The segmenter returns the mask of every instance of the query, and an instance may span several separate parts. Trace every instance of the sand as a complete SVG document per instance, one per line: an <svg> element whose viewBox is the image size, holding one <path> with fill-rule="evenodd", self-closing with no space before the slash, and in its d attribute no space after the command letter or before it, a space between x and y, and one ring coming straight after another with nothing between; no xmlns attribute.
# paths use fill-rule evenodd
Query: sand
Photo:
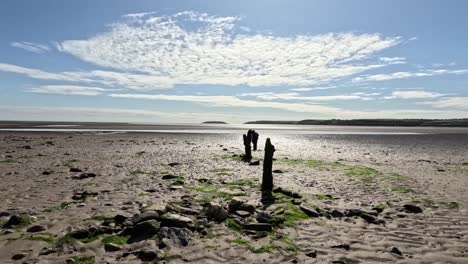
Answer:
<svg viewBox="0 0 468 264"><path fill-rule="evenodd" d="M156 252L161 263L468 263L468 142L468 135L328 135L301 136L260 133L260 150L254 153L254 159L260 160L260 166L250 166L233 155L242 154L241 134L98 133L0 132L0 204L1 222L5 223L12 215L29 214L33 221L26 226L0 230L0 263L64 263L72 257L83 256L93 257L96 263L142 263L134 253L123 257L126 252L145 250ZM302 194L307 204L315 206L326 212L334 210L341 212L356 208L371 212L375 206L384 210L377 217L386 224L370 224L360 217L312 217L279 227L269 234L246 234L227 227L225 222L210 222L203 232L195 231L192 239L186 247L174 243L162 248L156 238L129 244L123 244L117 252L105 252L102 237L87 243L79 241L58 245L57 241L71 231L102 224L102 217L120 215L130 216L149 209L164 210L167 204L180 205L182 200L190 200L189 206L195 210L202 210L202 200L210 200L226 206L232 196L236 195L261 209L258 185L262 174L263 142L268 135L277 149L273 169L283 173L274 173L274 185ZM183 177L183 187L171 180L164 180L161 176L169 174ZM70 168L78 168L84 172L95 173L95 177L75 179L81 172L70 172ZM420 207L423 213L409 213L401 207L408 204ZM45 226L47 230L36 233L26 232L29 227L35 225ZM74 200L73 196L84 191L91 193L86 199ZM22 254L20 261L11 258L18 254Z"/></svg>

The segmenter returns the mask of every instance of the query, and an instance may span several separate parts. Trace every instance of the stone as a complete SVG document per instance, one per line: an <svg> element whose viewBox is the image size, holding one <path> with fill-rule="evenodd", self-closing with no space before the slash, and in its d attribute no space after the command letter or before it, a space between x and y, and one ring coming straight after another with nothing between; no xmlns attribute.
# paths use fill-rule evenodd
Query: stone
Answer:
<svg viewBox="0 0 468 264"><path fill-rule="evenodd" d="M163 175L162 178L164 180L169 180L178 178L179 177L171 174L165 174L167 175Z"/></svg>
<svg viewBox="0 0 468 264"><path fill-rule="evenodd" d="M243 218L250 216L251 214L250 212L242 210L237 210L235 213L239 216Z"/></svg>
<svg viewBox="0 0 468 264"><path fill-rule="evenodd" d="M213 220L219 222L226 220L228 213L223 207L218 204L211 203L208 205L207 212L207 216L209 220Z"/></svg>
<svg viewBox="0 0 468 264"><path fill-rule="evenodd" d="M34 225L27 229L27 232L31 232L31 233L44 231L48 229L47 228L46 226L38 225Z"/></svg>
<svg viewBox="0 0 468 264"><path fill-rule="evenodd" d="M69 172L82 172L82 170L78 168L71 168L70 167Z"/></svg>
<svg viewBox="0 0 468 264"><path fill-rule="evenodd" d="M255 206L251 204L247 203L245 203L241 204L238 208L238 210L246 211L252 214L255 212Z"/></svg>
<svg viewBox="0 0 468 264"><path fill-rule="evenodd" d="M385 221L367 213L363 213L359 216L367 222L371 224L385 224Z"/></svg>
<svg viewBox="0 0 468 264"><path fill-rule="evenodd" d="M158 230L159 230L160 226L159 222L155 220L148 220L139 223L135 225L131 228L124 230L123 233L125 234L129 233L131 236L128 241L128 243L131 243L141 241L152 237L157 234Z"/></svg>
<svg viewBox="0 0 468 264"><path fill-rule="evenodd" d="M316 258L317 256L317 251L315 250L311 250L313 251L306 252L305 255L312 258Z"/></svg>
<svg viewBox="0 0 468 264"><path fill-rule="evenodd" d="M119 215L115 215L113 219L115 224L120 225L121 225L129 218L123 215L117 214Z"/></svg>
<svg viewBox="0 0 468 264"><path fill-rule="evenodd" d="M166 239L167 239L178 245L187 246L189 243L193 234L192 233L189 229L185 228L169 227L162 227L158 232L158 236L161 240Z"/></svg>
<svg viewBox="0 0 468 264"><path fill-rule="evenodd" d="M340 218L344 216L344 215L341 211L334 209L330 212L331 217L336 218Z"/></svg>
<svg viewBox="0 0 468 264"><path fill-rule="evenodd" d="M289 190L284 189L280 187L273 189L274 194L275 193L281 193L290 197L298 199L301 199L302 197L301 195L295 192L293 192Z"/></svg>
<svg viewBox="0 0 468 264"><path fill-rule="evenodd" d="M251 223L243 225L244 229L249 230L258 231L262 231L271 232L272 230L272 225L267 223Z"/></svg>
<svg viewBox="0 0 468 264"><path fill-rule="evenodd" d="M122 248L120 246L110 243L106 243L104 246L105 251L108 252L113 252L120 251Z"/></svg>
<svg viewBox="0 0 468 264"><path fill-rule="evenodd" d="M345 209L344 215L347 217L352 217L359 216L364 213L366 213L363 210L359 209L347 209L346 211Z"/></svg>
<svg viewBox="0 0 468 264"><path fill-rule="evenodd" d="M158 220L159 218L160 217L158 212L154 211L145 211L140 214L134 216L131 220L133 224L134 225L147 220Z"/></svg>
<svg viewBox="0 0 468 264"><path fill-rule="evenodd" d="M394 247L390 250L390 253L396 254L397 255L402 256L402 253L398 248Z"/></svg>
<svg viewBox="0 0 468 264"><path fill-rule="evenodd" d="M18 260L22 259L27 255L20 253L18 254L13 255L11 259L14 260Z"/></svg>
<svg viewBox="0 0 468 264"><path fill-rule="evenodd" d="M415 205L407 204L403 206L406 212L410 213L419 214L417 213L421 213L424 211L419 207Z"/></svg>
<svg viewBox="0 0 468 264"><path fill-rule="evenodd" d="M39 252L39 256L45 255L49 255L57 252L57 251L51 248L44 248Z"/></svg>
<svg viewBox="0 0 468 264"><path fill-rule="evenodd" d="M350 245L348 244L338 244L340 245L331 246L331 248L337 248L341 249L350 250Z"/></svg>
<svg viewBox="0 0 468 264"><path fill-rule="evenodd" d="M194 225L193 220L187 217L176 214L170 213L165 213L167 214L162 215L160 219L161 221L161 226L174 227L183 228L187 228L192 230L194 229Z"/></svg>
<svg viewBox="0 0 468 264"><path fill-rule="evenodd" d="M260 165L260 161L258 160L253 161L249 162L249 165L252 166L256 166Z"/></svg>
<svg viewBox="0 0 468 264"><path fill-rule="evenodd" d="M302 211L310 217L319 217L320 215L320 213L319 213L315 210L309 207L304 204L302 204L299 206Z"/></svg>
<svg viewBox="0 0 468 264"><path fill-rule="evenodd" d="M137 251L136 256L142 261L152 261L156 259L158 257L156 252L145 250L143 250L138 252Z"/></svg>
<svg viewBox="0 0 468 264"><path fill-rule="evenodd" d="M51 171L44 171L43 170L42 175L49 175L53 172Z"/></svg>
<svg viewBox="0 0 468 264"><path fill-rule="evenodd" d="M271 223L271 222L273 218L269 213L265 212L259 212L256 216L256 220L260 223Z"/></svg>
<svg viewBox="0 0 468 264"><path fill-rule="evenodd" d="M96 176L96 174L94 173L82 173L78 176L76 177L72 177L76 179L80 179L95 178Z"/></svg>
<svg viewBox="0 0 468 264"><path fill-rule="evenodd" d="M170 163L167 165L172 167L180 165L180 163L176 162L172 162L174 163Z"/></svg>
<svg viewBox="0 0 468 264"><path fill-rule="evenodd" d="M234 212L238 210L241 205L245 203L245 202L237 198L233 198L229 203L228 206L229 212Z"/></svg>

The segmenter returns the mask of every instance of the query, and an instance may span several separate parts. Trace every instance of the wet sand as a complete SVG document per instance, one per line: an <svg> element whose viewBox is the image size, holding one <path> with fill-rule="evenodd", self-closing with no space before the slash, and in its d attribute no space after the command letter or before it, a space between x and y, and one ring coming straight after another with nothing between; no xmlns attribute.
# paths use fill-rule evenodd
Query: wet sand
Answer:
<svg viewBox="0 0 468 264"><path fill-rule="evenodd" d="M140 251L156 252L160 262L171 263L468 263L468 134L372 135L305 135L283 134L266 130L260 132L260 150L254 153L254 159L260 160L260 166L251 166L237 158L243 151L241 134L201 134L73 132L0 132L0 211L3 224L14 215L27 214L33 218L26 226L0 229L0 263L65 263L75 256L93 257L96 263L142 263ZM119 215L131 217L149 209L163 213L174 210L198 223L204 222L202 207L207 202L214 202L226 207L233 197L244 200L255 207L255 213L241 221L255 222L255 215L265 210L261 205L258 187L262 173L263 143L268 135L276 148L274 166L274 185L303 195L300 201L324 213L318 217L306 217L278 227L268 234L236 230L225 221L204 223L204 228L193 230L193 236L187 246L168 242L161 246L159 239L151 238L133 243L123 243L115 253L104 250L104 235L90 241L76 240L60 243L70 232L95 226L100 228L107 218ZM385 223L371 223L362 217L345 215L351 209L360 209L366 212L384 211L374 214ZM280 199L277 206L284 211L298 209L298 201L276 194ZM422 213L410 213L403 205L413 205L422 209ZM32 233L26 230L35 225L46 227L43 231ZM95 177L75 178L83 173L94 173ZM181 211L179 207L192 209L197 214ZM274 204L265 211L277 213ZM176 179L164 179L163 175L175 175ZM84 172L70 172L70 168L77 168Z"/></svg>

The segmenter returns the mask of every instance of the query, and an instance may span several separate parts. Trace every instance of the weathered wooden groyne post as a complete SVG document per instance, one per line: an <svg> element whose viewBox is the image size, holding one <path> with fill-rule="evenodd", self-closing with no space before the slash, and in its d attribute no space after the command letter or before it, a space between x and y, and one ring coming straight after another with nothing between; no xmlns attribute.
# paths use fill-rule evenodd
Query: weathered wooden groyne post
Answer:
<svg viewBox="0 0 468 264"><path fill-rule="evenodd" d="M271 143L270 138L267 138L266 141L264 151L265 152L263 166L263 173L261 189L262 191L262 202L266 203L267 202L271 202L273 199L272 193L273 187L273 179L272 172L273 156L275 149L274 147Z"/></svg>
<svg viewBox="0 0 468 264"><path fill-rule="evenodd" d="M246 134L243 135L243 141L245 149L245 153L243 159L243 160L248 161L250 161L252 159L251 150L251 135L249 132L246 136ZM250 133L250 130L249 131Z"/></svg>
<svg viewBox="0 0 468 264"><path fill-rule="evenodd" d="M253 130L252 136L253 150L256 151L257 149L257 144L259 136L259 134Z"/></svg>

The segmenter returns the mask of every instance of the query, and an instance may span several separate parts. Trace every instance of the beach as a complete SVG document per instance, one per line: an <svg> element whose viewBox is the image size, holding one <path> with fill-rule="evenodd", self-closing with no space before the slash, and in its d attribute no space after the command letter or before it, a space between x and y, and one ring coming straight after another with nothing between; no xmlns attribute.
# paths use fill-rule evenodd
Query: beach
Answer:
<svg viewBox="0 0 468 264"><path fill-rule="evenodd" d="M92 258L97 263L141 263L145 261L171 263L468 263L468 134L465 129L423 128L317 128L313 134L310 127L279 129L260 127L259 150L253 152L253 158L259 165L242 161L244 127L208 126L174 126L170 128L145 125L127 127L121 124L108 125L40 124L19 124L9 122L0 125L0 207L0 263L79 263L80 258ZM265 141L268 136L275 147L273 166L274 186L290 191L289 195L280 191L273 193L278 200L267 208L259 202ZM157 216L148 218L155 229L151 236L132 241L138 228L135 219L146 212L156 212ZM263 222L260 218L266 214L281 222L271 222L272 230L266 232L252 231L248 225ZM164 228L180 227L191 232L184 235L162 235L159 231ZM25 224L7 225L12 216L25 216ZM207 208L215 208L229 214L210 216ZM233 200L239 201L244 210L231 210ZM89 231L85 237L73 236L84 230ZM129 230L128 220L134 222Z"/></svg>

